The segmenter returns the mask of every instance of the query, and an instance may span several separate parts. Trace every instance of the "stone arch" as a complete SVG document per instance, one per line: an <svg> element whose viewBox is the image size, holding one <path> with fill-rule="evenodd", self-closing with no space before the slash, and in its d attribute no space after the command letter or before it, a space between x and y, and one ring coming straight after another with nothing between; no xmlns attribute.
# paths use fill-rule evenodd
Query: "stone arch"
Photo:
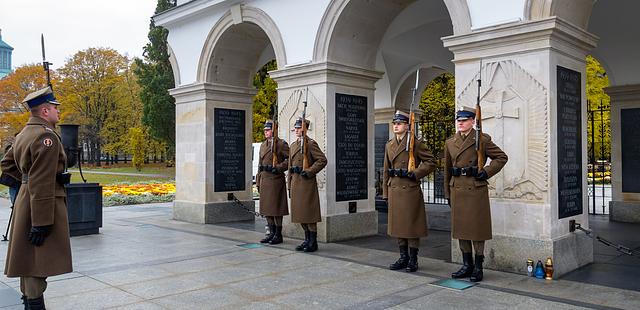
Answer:
<svg viewBox="0 0 640 310"><path fill-rule="evenodd" d="M198 63L197 82L203 82L218 83L242 87L249 87L252 76L259 67L258 63L263 52L270 45L274 52L278 67L282 67L287 63L285 47L280 31L274 21L263 11L257 8L243 5L238 5L233 7L221 17L211 30L207 38ZM232 49L234 44L246 47L241 51Z"/></svg>
<svg viewBox="0 0 640 310"><path fill-rule="evenodd" d="M400 12L416 0L381 1L375 2L364 0L332 0L322 18L315 42L313 61L318 62L328 61L349 64L372 69L375 65L377 48L389 25ZM471 20L469 10L465 0L443 0L449 13L455 34L462 34L471 32ZM354 21L341 17L349 15L350 11L363 15L370 13L376 16L375 23L362 23L358 25L362 20ZM355 28L362 31L349 37L340 37L350 35L346 33L336 33L336 28L350 27L351 22ZM341 54L333 46L345 46L344 50L352 51L347 55ZM379 9L367 12L367 6Z"/></svg>
<svg viewBox="0 0 640 310"><path fill-rule="evenodd" d="M174 80L174 85L179 86L177 85L181 85L180 78L180 71L177 59L174 52L169 44L167 44L168 51L169 57L169 61L172 68Z"/></svg>
<svg viewBox="0 0 640 310"><path fill-rule="evenodd" d="M403 82L398 85L394 91L392 99L395 107L397 109L408 111L410 107L411 97L411 89L415 87L415 73L418 69L420 70L419 83L418 81L419 88L418 92L422 93L427 85L436 77L448 71L439 67L426 64L416 65L409 71L405 73L401 80Z"/></svg>
<svg viewBox="0 0 640 310"><path fill-rule="evenodd" d="M587 29L594 2L593 0L526 0L524 11L524 20L539 20L554 16L560 17L560 18L584 29Z"/></svg>

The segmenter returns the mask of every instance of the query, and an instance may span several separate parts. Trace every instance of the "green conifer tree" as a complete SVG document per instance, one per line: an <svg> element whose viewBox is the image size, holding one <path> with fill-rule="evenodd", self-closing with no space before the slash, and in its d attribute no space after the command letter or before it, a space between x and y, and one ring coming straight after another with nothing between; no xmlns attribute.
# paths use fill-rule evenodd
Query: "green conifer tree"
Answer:
<svg viewBox="0 0 640 310"><path fill-rule="evenodd" d="M137 67L135 71L141 88L140 98L143 104L143 111L142 122L148 129L149 133L152 137L165 143L167 147L167 158L173 158L175 150L175 100L167 91L175 86L172 69L169 60L169 55L167 42L168 30L162 27L156 26L152 20L148 36L150 41L144 48L144 59L135 59ZM155 15L176 6L176 0L158 0Z"/></svg>

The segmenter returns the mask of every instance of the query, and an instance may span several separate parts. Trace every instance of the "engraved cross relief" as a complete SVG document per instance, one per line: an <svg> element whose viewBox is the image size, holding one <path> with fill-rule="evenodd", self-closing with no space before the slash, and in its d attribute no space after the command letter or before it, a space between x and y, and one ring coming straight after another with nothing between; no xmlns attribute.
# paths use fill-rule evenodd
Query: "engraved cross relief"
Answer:
<svg viewBox="0 0 640 310"><path fill-rule="evenodd" d="M493 142L504 150L509 157L509 161L500 173L489 181L492 188L490 196L497 197L537 200L543 199L542 193L548 189L548 143L547 139L548 129L547 89L513 60L486 63L482 68L483 86L481 90L482 123L483 131L491 135ZM475 80L479 79L477 73L458 97L457 104L471 107L475 106L477 91Z"/></svg>
<svg viewBox="0 0 640 310"><path fill-rule="evenodd" d="M483 104L482 111L482 120L495 119L499 126L497 126L501 133L504 133L504 120L509 118L514 119L519 119L520 109L521 108L510 105L505 108L505 101L509 101L513 100L515 96L511 93L509 93L505 90L498 92L497 97L495 102L491 102L487 97L487 102ZM503 145L503 140L504 134L498 136L495 140L497 144Z"/></svg>

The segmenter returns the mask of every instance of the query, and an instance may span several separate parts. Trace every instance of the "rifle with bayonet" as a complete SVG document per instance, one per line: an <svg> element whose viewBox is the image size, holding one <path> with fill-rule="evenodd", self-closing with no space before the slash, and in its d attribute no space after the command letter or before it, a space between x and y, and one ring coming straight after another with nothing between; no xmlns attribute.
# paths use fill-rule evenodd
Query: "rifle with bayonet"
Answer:
<svg viewBox="0 0 640 310"><path fill-rule="evenodd" d="M482 59L480 65L479 77L477 81L478 87L477 100L475 110L476 110L475 125L476 129L475 144L475 149L477 153L477 162L478 172L483 171L486 159L485 156L484 144L482 140L482 120L480 100L481 88Z"/></svg>
<svg viewBox="0 0 640 310"><path fill-rule="evenodd" d="M306 91L305 100L303 101L304 107L303 106L302 121L302 130L301 145L301 149L303 157L303 162L302 169L306 171L309 167L308 154L308 145L307 130L306 115L306 111L308 103L308 88L307 86Z"/></svg>
<svg viewBox="0 0 640 310"><path fill-rule="evenodd" d="M415 99L419 83L419 68L416 72L415 86L412 90L412 99L410 108L409 121L409 126L406 148L405 150L409 152L409 157L407 170L410 174L415 170L416 166L414 151L415 147L415 136L414 132L415 128Z"/></svg>
<svg viewBox="0 0 640 310"><path fill-rule="evenodd" d="M49 66L53 64L51 63L46 60L45 52L44 37L42 33L41 35L41 40L42 56L43 60L42 64L45 72L46 72L47 83L49 87L53 90L51 81L50 74Z"/></svg>
<svg viewBox="0 0 640 310"><path fill-rule="evenodd" d="M277 96L274 105L272 106L274 110L273 109L273 113L272 140L271 151L272 153L272 166L275 170L277 164L278 164L277 150L278 130L278 117Z"/></svg>

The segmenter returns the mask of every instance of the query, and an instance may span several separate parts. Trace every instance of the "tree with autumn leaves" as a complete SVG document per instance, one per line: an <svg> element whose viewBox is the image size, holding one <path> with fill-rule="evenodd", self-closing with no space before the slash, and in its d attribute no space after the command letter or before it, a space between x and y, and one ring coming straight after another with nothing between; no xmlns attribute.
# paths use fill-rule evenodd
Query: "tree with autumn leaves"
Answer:
<svg viewBox="0 0 640 310"><path fill-rule="evenodd" d="M103 155L133 154L129 133L129 128L139 128L145 135L145 148L147 152L162 144L149 136L148 130L142 123L143 106L140 99L141 88L134 72L136 64L115 50L107 48L91 48L75 53L59 70L52 71L53 77L52 82L56 97L61 103L61 123L74 123L80 125L79 140L85 147L89 155L88 162L100 165L99 157ZM29 93L47 86L44 71L40 65L27 65L18 68L11 74L0 81L0 120L0 140L10 143L14 135L24 127L29 116L28 110L20 103Z"/></svg>
<svg viewBox="0 0 640 310"><path fill-rule="evenodd" d="M28 110L23 106L21 102L29 93L47 86L46 77L41 65L37 64L32 64L19 67L13 72L3 79L0 79L0 139L2 150L7 145L12 143L16 134L19 133L26 123L29 117ZM52 77L53 84L57 81L55 73Z"/></svg>

